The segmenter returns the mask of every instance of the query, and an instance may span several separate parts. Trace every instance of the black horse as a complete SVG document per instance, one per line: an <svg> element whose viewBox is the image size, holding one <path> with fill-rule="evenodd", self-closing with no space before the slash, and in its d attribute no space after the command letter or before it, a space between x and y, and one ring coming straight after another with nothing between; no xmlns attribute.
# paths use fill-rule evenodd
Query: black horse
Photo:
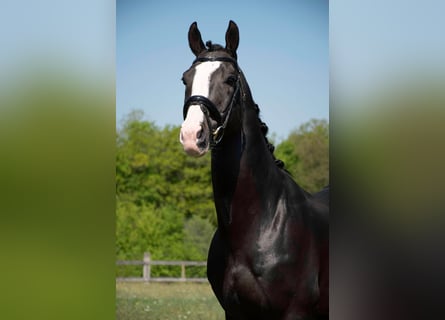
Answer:
<svg viewBox="0 0 445 320"><path fill-rule="evenodd" d="M180 139L185 151L192 156L201 156L211 148L212 162L212 181L218 225L209 250L207 275L213 290L225 312L227 319L328 319L328 222L329 192L327 188L312 196L297 185L283 168L282 162L274 158L272 145L266 140L267 127L259 118L259 108L254 102L247 82L238 65L236 52L239 42L239 32L236 24L231 20L225 37L226 47L207 42L205 47L195 21L190 27L188 35L189 45L196 58L192 65L183 75L183 81L186 87L185 100L183 112L185 120L181 128Z"/></svg>

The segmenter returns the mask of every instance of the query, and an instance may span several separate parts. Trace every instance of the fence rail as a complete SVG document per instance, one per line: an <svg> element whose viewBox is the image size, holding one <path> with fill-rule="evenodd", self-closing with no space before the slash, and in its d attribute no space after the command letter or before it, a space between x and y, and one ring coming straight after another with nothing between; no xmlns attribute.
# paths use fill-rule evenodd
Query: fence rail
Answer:
<svg viewBox="0 0 445 320"><path fill-rule="evenodd" d="M142 277L117 277L116 280L119 281L144 282L208 282L207 278L196 278L192 277L188 278L186 276L186 266L205 266L207 265L206 261L175 261L155 260L151 260L150 254L147 251L144 255L143 260L118 260L115 265L142 265ZM174 266L181 266L181 275L179 278L171 277L151 277L151 266L155 265Z"/></svg>

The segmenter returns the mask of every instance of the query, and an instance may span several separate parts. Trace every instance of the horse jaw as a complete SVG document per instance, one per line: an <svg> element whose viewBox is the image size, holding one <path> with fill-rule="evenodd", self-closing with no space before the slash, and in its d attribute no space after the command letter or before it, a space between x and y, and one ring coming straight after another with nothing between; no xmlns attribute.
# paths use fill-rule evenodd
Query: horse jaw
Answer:
<svg viewBox="0 0 445 320"><path fill-rule="evenodd" d="M201 109L199 105L192 105L189 109L186 118L181 127L180 134L180 141L183 146L185 152L190 156L196 157L200 157L207 153L209 149L209 130L205 124L204 126L205 121L204 114Z"/></svg>

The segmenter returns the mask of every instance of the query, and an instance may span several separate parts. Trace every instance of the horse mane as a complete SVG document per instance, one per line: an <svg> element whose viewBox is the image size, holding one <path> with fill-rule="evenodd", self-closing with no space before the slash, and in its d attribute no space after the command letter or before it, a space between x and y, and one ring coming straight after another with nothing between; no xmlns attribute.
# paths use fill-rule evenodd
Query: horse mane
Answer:
<svg viewBox="0 0 445 320"><path fill-rule="evenodd" d="M260 128L265 140L267 146L274 160L276 165L281 169L288 171L283 167L285 167L285 163L281 160L276 158L274 154L275 146L271 143L269 141L267 137L268 129L268 128L267 124L262 121L261 120L259 116L260 110L258 105L254 103L254 108L256 113L257 113L259 124L260 122Z"/></svg>

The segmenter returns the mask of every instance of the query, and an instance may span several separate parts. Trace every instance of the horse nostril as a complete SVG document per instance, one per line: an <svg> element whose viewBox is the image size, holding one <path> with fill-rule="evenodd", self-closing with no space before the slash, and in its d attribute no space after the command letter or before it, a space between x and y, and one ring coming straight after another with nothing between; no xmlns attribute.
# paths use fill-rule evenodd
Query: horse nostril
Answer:
<svg viewBox="0 0 445 320"><path fill-rule="evenodd" d="M196 137L198 141L199 141L203 139L203 130L201 129L197 132Z"/></svg>

